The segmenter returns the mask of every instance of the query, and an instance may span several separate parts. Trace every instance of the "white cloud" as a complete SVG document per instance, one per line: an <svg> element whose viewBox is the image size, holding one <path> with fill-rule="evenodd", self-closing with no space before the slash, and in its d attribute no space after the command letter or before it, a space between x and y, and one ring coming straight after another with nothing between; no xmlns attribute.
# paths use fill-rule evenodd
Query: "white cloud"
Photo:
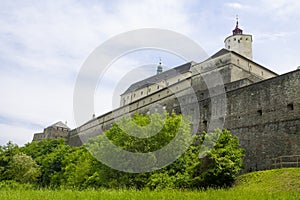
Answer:
<svg viewBox="0 0 300 200"><path fill-rule="evenodd" d="M294 21L295 19L295 17L299 19L300 2L299 1L291 0L260 0L259 3L261 6L261 11L262 9L265 13L266 12L274 17L278 20L284 21L289 20Z"/></svg>
<svg viewBox="0 0 300 200"><path fill-rule="evenodd" d="M234 2L228 2L230 3L226 3L225 5L231 8L241 10L249 8L249 6L241 4L242 3Z"/></svg>
<svg viewBox="0 0 300 200"><path fill-rule="evenodd" d="M32 140L34 131L38 131L36 129L32 128L16 127L18 126L12 125L0 124L0 145L3 145L10 141L19 145L23 145L28 142Z"/></svg>
<svg viewBox="0 0 300 200"><path fill-rule="evenodd" d="M255 38L256 41L259 42L273 41L276 41L291 37L291 36L296 34L296 32L275 32L265 33L259 32L261 33L253 33L254 35L258 35Z"/></svg>

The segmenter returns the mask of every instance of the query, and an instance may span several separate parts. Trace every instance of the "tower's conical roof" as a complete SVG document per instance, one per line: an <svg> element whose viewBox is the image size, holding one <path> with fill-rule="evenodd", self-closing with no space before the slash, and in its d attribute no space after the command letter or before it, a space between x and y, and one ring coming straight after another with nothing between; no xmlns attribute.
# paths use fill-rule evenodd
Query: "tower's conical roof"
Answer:
<svg viewBox="0 0 300 200"><path fill-rule="evenodd" d="M236 26L234 30L233 31L233 35L239 35L243 34L243 30L238 27L239 23L238 25L238 15L236 18Z"/></svg>

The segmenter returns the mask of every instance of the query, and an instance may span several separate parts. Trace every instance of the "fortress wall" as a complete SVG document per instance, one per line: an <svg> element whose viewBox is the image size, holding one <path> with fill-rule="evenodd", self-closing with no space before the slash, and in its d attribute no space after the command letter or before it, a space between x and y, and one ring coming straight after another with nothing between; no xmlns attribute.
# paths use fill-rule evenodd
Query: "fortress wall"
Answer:
<svg viewBox="0 0 300 200"><path fill-rule="evenodd" d="M271 168L271 159L279 156L300 154L300 92L299 88L300 84L300 71L298 70L284 75L247 86L227 93L228 103L227 112L227 116L225 120L225 127L240 139L242 147L246 149L246 154L245 158L246 170L258 170Z"/></svg>
<svg viewBox="0 0 300 200"><path fill-rule="evenodd" d="M300 70L298 70L281 76L249 85L252 82L248 79L243 79L230 83L225 84L227 99L226 118L217 118L225 107L216 107L212 111L211 102L217 105L222 105L218 96L209 99L209 93L204 85L202 76L194 76L186 82L192 84L197 96L199 111L199 122L198 133L207 130L209 126L211 115L221 124L225 122L224 127L228 129L240 139L242 147L246 149L246 155L244 160L246 165L246 171L265 169L270 168L272 158L284 155L291 155L300 154ZM146 97L101 116L78 128L70 132L68 143L75 146L81 145L78 134L83 134L94 136L97 129L101 128L105 130L109 128L115 120L121 117L126 113L133 114L137 112L142 113L148 112L154 104L159 104L164 107L167 111L172 112L181 113L183 108L190 114L197 114L192 106L192 97L184 93L187 83L181 82ZM221 68L222 77L230 77L230 65ZM184 101L183 105L179 106L179 101Z"/></svg>
<svg viewBox="0 0 300 200"><path fill-rule="evenodd" d="M44 132L40 133L35 133L33 139L33 141L39 141L43 139L44 139Z"/></svg>
<svg viewBox="0 0 300 200"><path fill-rule="evenodd" d="M235 128L230 130L231 132L239 138L242 147L246 149L246 154L244 160L245 167L245 171L252 171L268 169L272 168L273 163L272 159L280 156L289 155L300 155L300 119L291 119L293 120L272 122L264 124L257 124L252 126Z"/></svg>

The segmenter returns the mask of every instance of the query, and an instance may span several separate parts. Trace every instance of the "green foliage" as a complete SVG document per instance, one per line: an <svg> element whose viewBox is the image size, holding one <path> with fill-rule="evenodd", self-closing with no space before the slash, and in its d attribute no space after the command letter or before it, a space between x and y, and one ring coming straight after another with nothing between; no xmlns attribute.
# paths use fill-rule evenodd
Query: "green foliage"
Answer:
<svg viewBox="0 0 300 200"><path fill-rule="evenodd" d="M119 122L114 124L110 129L105 132L105 136L114 144L119 147L125 150L132 152L146 153L147 152L153 152L166 146L176 135L179 131L179 129L183 129L183 124L189 124L184 122L182 116L173 114L171 117L167 113L161 114L156 113L151 115L141 115L137 114L132 118L124 118ZM91 140L90 144L96 141L97 143L101 142L103 135ZM187 126L185 131L189 133L189 126Z"/></svg>
<svg viewBox="0 0 300 200"><path fill-rule="evenodd" d="M11 180L14 180L20 183L36 183L37 179L40 175L40 171L39 167L33 159L29 156L25 154L21 153L14 155L8 166L7 173Z"/></svg>
<svg viewBox="0 0 300 200"><path fill-rule="evenodd" d="M21 150L23 152L35 159L40 168L42 175L40 176L39 183L41 186L48 187L56 187L60 186L63 179L63 167L64 167L63 163L68 155L72 148L70 146L66 145L64 139L52 139L50 140L43 140L39 142L34 141L25 145Z"/></svg>
<svg viewBox="0 0 300 200"><path fill-rule="evenodd" d="M132 118L124 118L113 126L102 135L89 140L86 146L72 147L66 145L64 140L45 140L29 143L21 148L11 143L0 148L0 168L1 180L12 180L22 183L35 183L38 187L78 189L99 188L132 188L139 189L148 188L152 190L171 189L178 188L183 189L230 186L234 181L242 165L243 150L239 148L238 138L232 136L228 130L218 130L214 133L198 135L191 137L189 120L179 115L163 113L165 114L141 115L137 114ZM98 155L111 158L111 151L104 140L108 140L121 149L135 153L145 153L150 154L142 165L151 166L152 171L143 173L132 173L120 171L111 168L97 160ZM115 155L114 159L121 167L128 166L134 171L133 161L124 159L121 153ZM173 156L177 159L171 164L159 169L159 164ZM156 151L165 148L166 152ZM206 157L200 158L200 153Z"/></svg>
<svg viewBox="0 0 300 200"><path fill-rule="evenodd" d="M8 142L7 145L1 146L0 147L0 181L5 180L9 180L10 178L8 174L7 173L7 169L8 165L16 154L20 153L20 149L17 145L12 143L13 142Z"/></svg>
<svg viewBox="0 0 300 200"><path fill-rule="evenodd" d="M239 148L239 142L237 136L233 137L228 130L216 130L215 134L207 135L205 136L209 138L209 140L216 135L219 136L214 148L207 152L207 157L203 158L200 167L202 172L200 176L202 183L199 184L206 187L211 186L223 187L224 186L231 186L234 182L236 176L241 169L243 165L242 157L244 153L243 149Z"/></svg>
<svg viewBox="0 0 300 200"><path fill-rule="evenodd" d="M20 183L13 180L4 180L6 181L1 181L0 184L0 191L15 190L32 190L36 189L35 185L34 184L24 183ZM7 199L5 198L0 198L1 199Z"/></svg>
<svg viewBox="0 0 300 200"><path fill-rule="evenodd" d="M156 113L149 116L136 114L132 119L128 118L124 118L118 123L113 125L111 129L107 130L104 134L92 139L87 143L87 147L92 153L94 157L110 159L111 155L111 149L107 146L106 137L114 144L120 148L119 152L114 154L115 166L118 165L122 168L133 167L132 163L140 163L137 161L133 160L124 161L121 149L136 153L149 153L148 159L143 162L143 165L153 166L153 170L157 169L157 165L163 160L174 156L171 154L186 150L190 143L190 123L180 115L172 114L170 117L166 112L162 115ZM134 174L119 171L109 168L106 166L101 166L101 169L98 174L105 180L102 185L102 187L125 188L141 188L145 187L150 179L149 178L154 172ZM152 153L162 148L166 148L166 152ZM176 145L165 146L172 142ZM135 138L131 135L140 136Z"/></svg>
<svg viewBox="0 0 300 200"><path fill-rule="evenodd" d="M97 177L97 173L94 172L97 165L98 161L96 161L86 149L87 148L81 147L76 148L66 156L64 161L63 164L64 166L63 171L65 179L63 184L67 187L71 188L76 187L80 188L93 187L97 187L99 183Z"/></svg>
<svg viewBox="0 0 300 200"><path fill-rule="evenodd" d="M219 187L229 186L233 184L237 174L242 168L242 157L244 152L243 149L239 148L239 143L237 137L233 137L228 130L216 130L215 133L208 134L204 133L200 136L195 136L194 142L184 154L172 164L158 171L151 176L147 186L152 189L171 188L196 188ZM202 148L206 150L206 156L201 159L199 158L201 147L198 143L209 146L212 145L213 149Z"/></svg>
<svg viewBox="0 0 300 200"><path fill-rule="evenodd" d="M102 166L102 170L98 174L106 182L101 186L112 188L132 187L137 188L149 187L151 189L174 188L191 188L214 187L230 186L234 181L237 174L242 167L242 162L243 150L239 148L239 143L237 137L233 137L228 130L216 130L216 132L211 134L204 133L198 136L194 136L194 141L182 155L174 162L170 165L150 173L130 174ZM152 152L163 147L175 138L176 134L181 133L184 135L190 135L189 122L181 116L173 114L170 116L166 115L162 116L156 114L152 116L145 116L136 114L133 119L124 119L118 124L114 124L105 134L90 140L87 146L94 156L109 157L111 153L103 137L107 136L113 144L121 148L133 152ZM163 128L154 136L143 138L134 137L128 134L134 132L133 135L137 135L142 131L147 132L139 134L151 135L149 130L156 130L163 125ZM190 144L188 137L184 137L174 143L181 147ZM138 129L132 122L141 126L142 128L153 121L155 118L154 128L148 127L148 129ZM152 160L147 160L144 164L150 165L158 160L157 154L153 154ZM199 159L200 150L203 145L206 155L203 159ZM119 154L120 158L113 158L116 160L122 160L121 149ZM173 149L167 152L172 152L178 146L172 146ZM128 163L119 162L124 167ZM139 181L137 185L137 178ZM164 158L164 156L158 155Z"/></svg>

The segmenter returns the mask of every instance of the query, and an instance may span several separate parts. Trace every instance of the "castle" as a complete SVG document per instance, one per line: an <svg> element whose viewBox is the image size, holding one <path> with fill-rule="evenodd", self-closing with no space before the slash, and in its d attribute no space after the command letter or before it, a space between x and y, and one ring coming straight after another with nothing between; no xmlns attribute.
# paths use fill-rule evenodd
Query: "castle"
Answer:
<svg viewBox="0 0 300 200"><path fill-rule="evenodd" d="M239 138L241 145L247 152L244 159L245 171L261 170L271 168L274 163L274 157L300 155L300 69L285 74L279 75L265 67L253 61L252 50L252 36L244 33L239 27L238 20L231 36L224 39L225 47L201 63L190 62L164 72L161 63L157 66L157 74L144 80L132 84L121 96L119 108L95 118L72 130L61 122L55 124L45 129L43 133L35 134L33 140L62 137L66 138L68 145L80 146L90 137L98 134L97 130L108 130L112 124L126 114L143 113L150 113L154 104L162 105L163 109L169 112L195 114L193 104L197 104L198 110L196 132L210 131L210 124L216 123L230 131ZM221 86L217 83L209 89L203 77L208 76L217 72L220 74L226 97L226 101L217 94L212 94ZM194 97L186 92L191 87L195 93Z"/></svg>

